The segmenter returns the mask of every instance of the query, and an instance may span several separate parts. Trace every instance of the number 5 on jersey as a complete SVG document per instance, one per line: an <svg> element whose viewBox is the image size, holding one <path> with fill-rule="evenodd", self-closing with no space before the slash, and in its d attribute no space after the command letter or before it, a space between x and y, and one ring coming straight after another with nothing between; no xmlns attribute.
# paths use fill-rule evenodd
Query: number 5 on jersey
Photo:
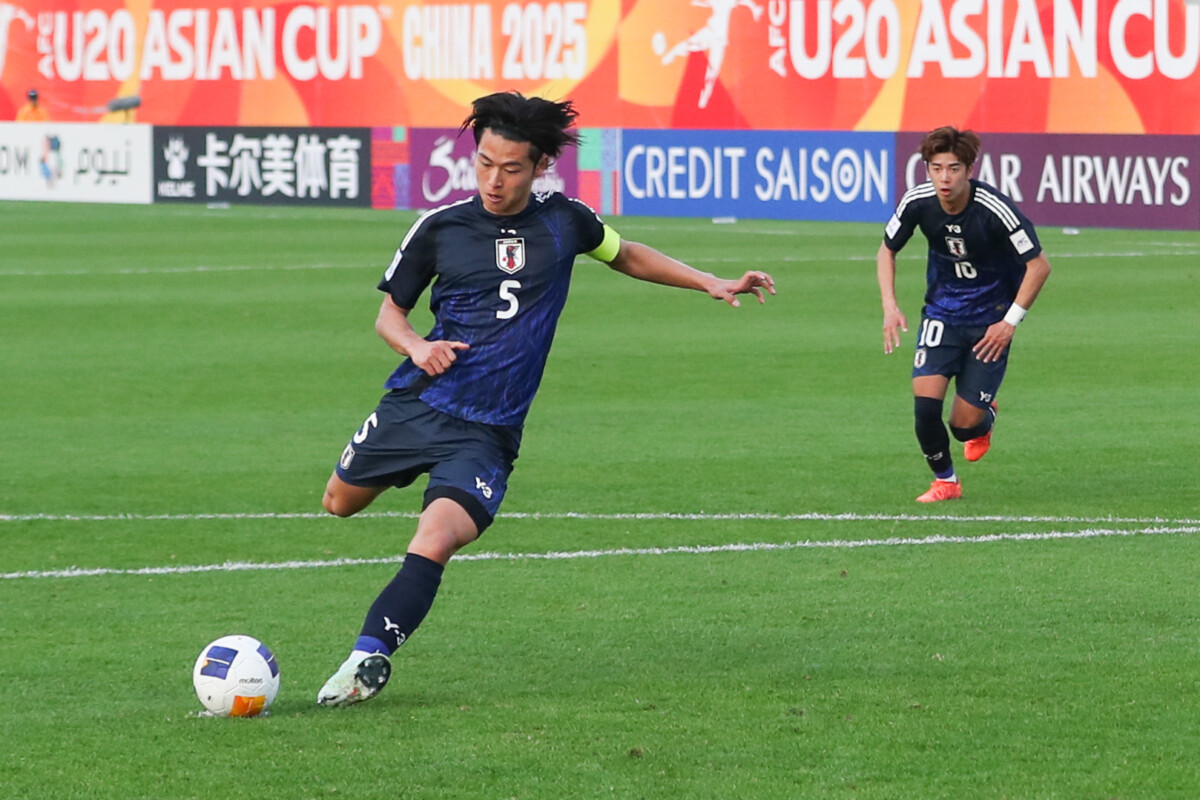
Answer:
<svg viewBox="0 0 1200 800"><path fill-rule="evenodd" d="M508 307L496 310L496 318L505 320L510 319L518 313L519 309L519 300L513 292L521 287L520 281L514 280L505 280L500 283L499 292L500 298L508 303Z"/></svg>

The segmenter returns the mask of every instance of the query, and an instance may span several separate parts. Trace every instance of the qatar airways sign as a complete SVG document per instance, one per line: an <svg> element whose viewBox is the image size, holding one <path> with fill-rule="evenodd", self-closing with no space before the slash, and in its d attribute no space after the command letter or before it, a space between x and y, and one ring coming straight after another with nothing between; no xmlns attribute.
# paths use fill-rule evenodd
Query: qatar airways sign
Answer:
<svg viewBox="0 0 1200 800"><path fill-rule="evenodd" d="M1192 230L1200 228L1200 136L1114 135L983 134L983 147L972 174L1012 198L1036 225ZM918 152L922 135L918 133L897 133L897 195L928 178Z"/></svg>

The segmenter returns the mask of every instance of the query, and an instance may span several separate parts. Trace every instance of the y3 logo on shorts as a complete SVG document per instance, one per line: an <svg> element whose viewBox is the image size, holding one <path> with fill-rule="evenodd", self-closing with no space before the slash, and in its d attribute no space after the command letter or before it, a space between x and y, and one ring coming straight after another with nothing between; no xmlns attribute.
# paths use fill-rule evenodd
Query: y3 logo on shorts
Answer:
<svg viewBox="0 0 1200 800"><path fill-rule="evenodd" d="M485 499L491 499L493 495L493 490L487 483L480 478L476 476L476 489L482 493Z"/></svg>

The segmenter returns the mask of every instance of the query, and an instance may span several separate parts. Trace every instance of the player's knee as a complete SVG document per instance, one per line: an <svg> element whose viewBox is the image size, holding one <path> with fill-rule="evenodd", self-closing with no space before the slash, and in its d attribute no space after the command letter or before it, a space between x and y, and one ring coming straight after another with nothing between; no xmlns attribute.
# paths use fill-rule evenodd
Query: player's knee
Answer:
<svg viewBox="0 0 1200 800"><path fill-rule="evenodd" d="M359 505L348 502L343 498L326 489L322 501L323 508L332 515L345 518L351 516L361 509Z"/></svg>
<svg viewBox="0 0 1200 800"><path fill-rule="evenodd" d="M956 406L949 420L949 428L952 435L959 441L963 442L986 435L991 428L995 417L994 412L987 408L980 408L956 401Z"/></svg>
<svg viewBox="0 0 1200 800"><path fill-rule="evenodd" d="M986 435L991 428L991 418L986 418L978 424L968 427L959 427L952 424L949 427L951 433L956 440L963 442Z"/></svg>
<svg viewBox="0 0 1200 800"><path fill-rule="evenodd" d="M941 427L944 401L936 398L917 396L914 400L914 413L915 425L918 432L930 426Z"/></svg>

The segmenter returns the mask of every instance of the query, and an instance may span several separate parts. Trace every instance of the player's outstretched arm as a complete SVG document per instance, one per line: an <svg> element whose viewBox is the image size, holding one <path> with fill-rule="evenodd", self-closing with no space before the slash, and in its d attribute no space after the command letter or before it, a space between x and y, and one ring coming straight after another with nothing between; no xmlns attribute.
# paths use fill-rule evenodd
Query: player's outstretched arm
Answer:
<svg viewBox="0 0 1200 800"><path fill-rule="evenodd" d="M401 355L409 357L415 365L431 376L441 375L457 360L457 351L468 349L469 344L457 341L428 341L417 333L408 319L409 310L395 304L390 295L385 295L376 322L376 331L392 349Z"/></svg>
<svg viewBox="0 0 1200 800"><path fill-rule="evenodd" d="M906 316L899 309L895 289L896 253L881 243L877 256L877 275L881 296L883 311L883 336L885 353L890 354L900 346L900 331L908 332Z"/></svg>
<svg viewBox="0 0 1200 800"><path fill-rule="evenodd" d="M618 253L609 266L618 271L637 279L668 286L704 291L715 299L723 300L734 307L740 307L739 294L754 294L760 303L764 302L763 289L773 295L775 291L773 279L766 272L751 270L734 280L722 279L694 268L641 243L622 240Z"/></svg>

